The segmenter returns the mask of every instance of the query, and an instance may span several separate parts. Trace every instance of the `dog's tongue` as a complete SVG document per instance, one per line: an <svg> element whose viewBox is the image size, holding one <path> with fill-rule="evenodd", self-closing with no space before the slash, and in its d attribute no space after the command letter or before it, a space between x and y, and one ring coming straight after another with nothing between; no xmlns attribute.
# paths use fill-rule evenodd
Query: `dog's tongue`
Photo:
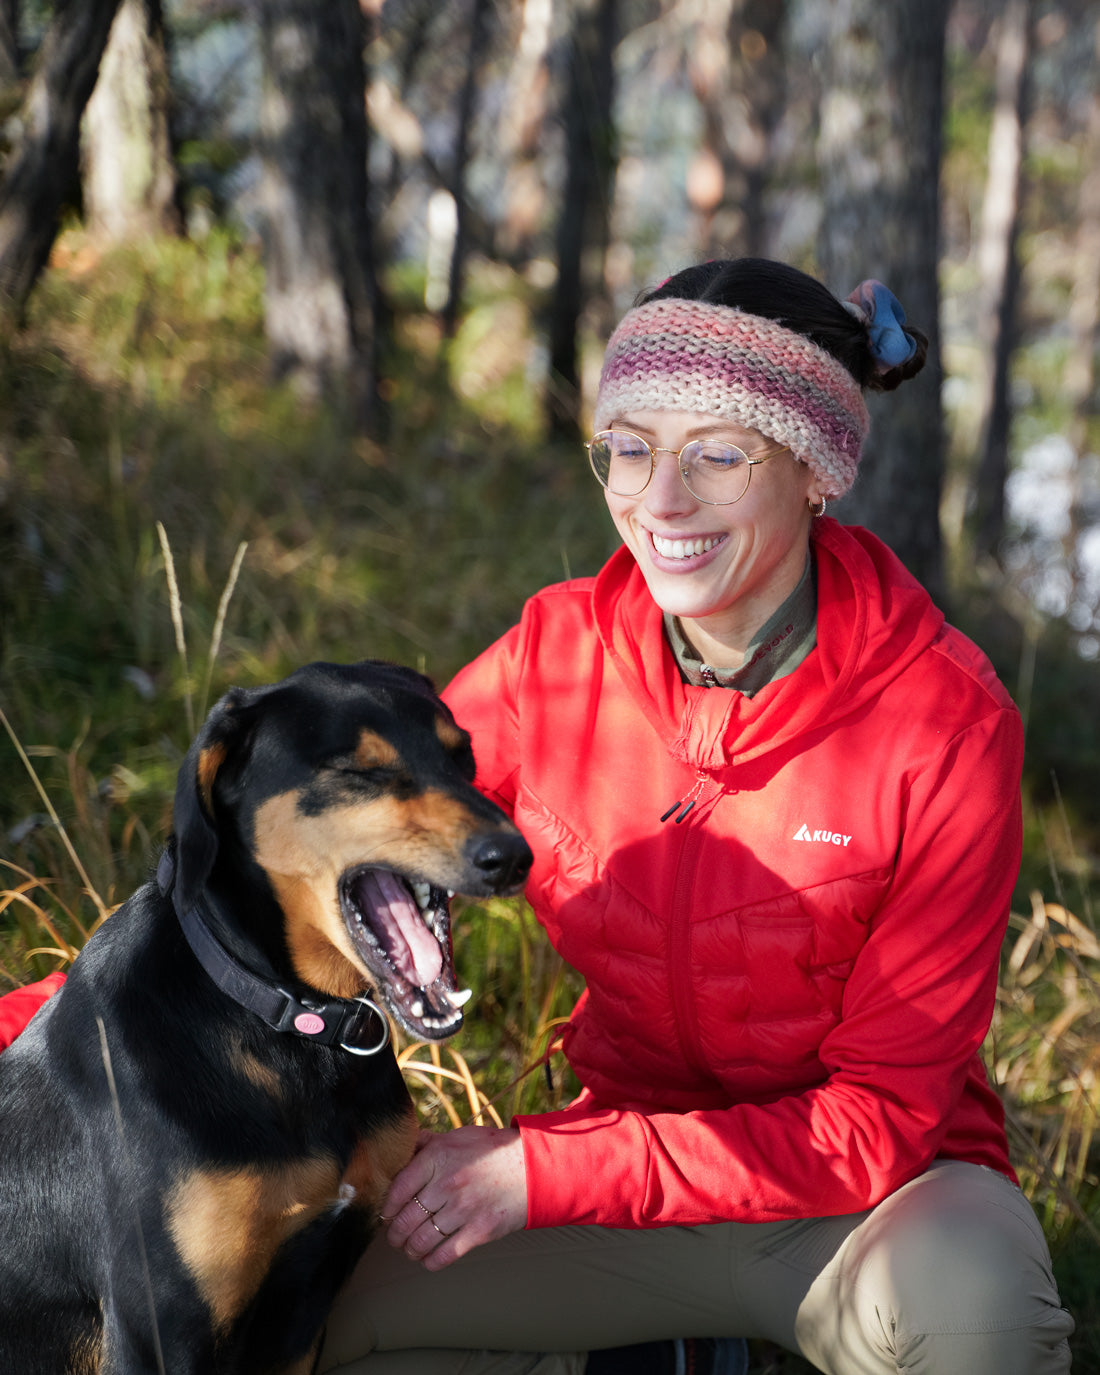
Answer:
<svg viewBox="0 0 1100 1375"><path fill-rule="evenodd" d="M439 944L425 924L419 909L402 881L387 870L369 870L360 879L360 894L364 907L371 912L375 929L398 973L409 983L418 987L427 987L440 977L443 967L443 955Z"/></svg>

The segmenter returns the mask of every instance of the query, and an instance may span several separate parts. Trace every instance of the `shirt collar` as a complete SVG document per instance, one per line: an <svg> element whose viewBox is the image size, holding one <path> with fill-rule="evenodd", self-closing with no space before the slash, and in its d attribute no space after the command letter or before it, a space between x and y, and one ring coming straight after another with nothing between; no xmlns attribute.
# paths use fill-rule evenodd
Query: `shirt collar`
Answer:
<svg viewBox="0 0 1100 1375"><path fill-rule="evenodd" d="M766 685L790 674L798 667L816 645L817 596L815 566L810 554L799 582L788 597L754 636L747 649L744 663L738 669L723 669L706 664L685 637L677 618L665 613L664 620L665 632L684 681L695 686L731 688L749 697Z"/></svg>

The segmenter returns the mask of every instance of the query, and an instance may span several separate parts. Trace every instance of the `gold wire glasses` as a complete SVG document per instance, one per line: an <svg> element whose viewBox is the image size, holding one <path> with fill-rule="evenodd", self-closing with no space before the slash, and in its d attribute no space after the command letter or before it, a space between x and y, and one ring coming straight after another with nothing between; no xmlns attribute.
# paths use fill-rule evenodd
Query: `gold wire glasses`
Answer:
<svg viewBox="0 0 1100 1375"><path fill-rule="evenodd" d="M606 430L598 433L585 444L593 472L604 488L616 495L637 496L646 488L655 470L658 453L674 453L684 486L695 499L706 504L727 505L739 501L748 489L753 467L789 449L786 445L753 457L731 442L711 438L691 440L678 451L654 445L626 430Z"/></svg>

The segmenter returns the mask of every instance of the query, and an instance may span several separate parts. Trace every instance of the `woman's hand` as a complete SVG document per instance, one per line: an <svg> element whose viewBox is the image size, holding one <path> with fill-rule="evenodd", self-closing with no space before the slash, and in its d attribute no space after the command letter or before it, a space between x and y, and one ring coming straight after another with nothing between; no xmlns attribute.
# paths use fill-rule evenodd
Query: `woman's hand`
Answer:
<svg viewBox="0 0 1100 1375"><path fill-rule="evenodd" d="M413 1160L394 1178L381 1212L388 1242L431 1270L440 1270L478 1246L524 1228L527 1218L526 1174L519 1130L468 1125L442 1134L421 1131Z"/></svg>

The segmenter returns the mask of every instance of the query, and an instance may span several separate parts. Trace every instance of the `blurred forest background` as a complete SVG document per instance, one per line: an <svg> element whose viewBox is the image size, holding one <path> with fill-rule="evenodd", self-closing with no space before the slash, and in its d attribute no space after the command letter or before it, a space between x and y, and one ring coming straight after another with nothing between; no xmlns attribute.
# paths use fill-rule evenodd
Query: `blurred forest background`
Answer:
<svg viewBox="0 0 1100 1375"><path fill-rule="evenodd" d="M0 0L0 725L0 991L67 962L95 923L144 878L168 829L175 771L197 720L226 685L272 679L310 658L392 657L445 680L517 617L524 596L549 580L596 571L613 538L581 449L605 336L639 292L696 259L749 254L782 258L819 275L841 297L869 275L886 280L934 343L934 367L872 408L874 428L856 490L829 512L880 532L995 661L1027 724L1026 844L987 1062L1006 1100L1015 1159L1054 1245L1064 1294L1079 1319L1075 1369L1100 1372L1100 956L1095 919L1100 838L1100 429L1096 364L1100 293L1100 16L1085 0L265 0ZM577 990L515 903L468 909L458 921L458 956L478 994L463 1039L421 1080L425 1115L455 1120L483 1094L537 1108L568 1092L568 1083L509 1082L538 1053ZM758 1368L804 1368L757 1350Z"/></svg>

